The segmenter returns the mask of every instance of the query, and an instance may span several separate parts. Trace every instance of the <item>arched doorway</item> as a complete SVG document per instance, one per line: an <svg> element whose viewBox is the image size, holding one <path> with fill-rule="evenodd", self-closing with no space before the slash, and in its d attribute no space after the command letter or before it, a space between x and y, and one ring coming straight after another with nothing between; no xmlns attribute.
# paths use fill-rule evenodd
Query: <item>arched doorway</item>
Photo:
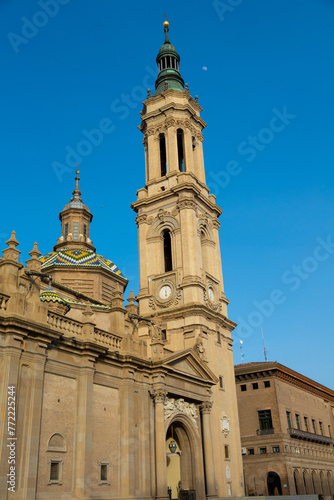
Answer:
<svg viewBox="0 0 334 500"><path fill-rule="evenodd" d="M169 495L170 499L174 500L178 499L179 495L179 491L181 487L182 483L181 462L181 453L182 453L178 439L173 436L173 426L170 427L166 442L167 466L167 479Z"/></svg>
<svg viewBox="0 0 334 500"><path fill-rule="evenodd" d="M272 471L271 470L268 474L267 479L268 494L269 496L278 495L282 495L282 491L281 482L280 478L278 474Z"/></svg>
<svg viewBox="0 0 334 500"><path fill-rule="evenodd" d="M200 435L186 415L176 415L168 427L166 437L166 454L167 476L167 481L169 493L172 499L177 499L180 489L189 491L194 490L197 498L205 498L205 488L203 476L203 464L200 443Z"/></svg>

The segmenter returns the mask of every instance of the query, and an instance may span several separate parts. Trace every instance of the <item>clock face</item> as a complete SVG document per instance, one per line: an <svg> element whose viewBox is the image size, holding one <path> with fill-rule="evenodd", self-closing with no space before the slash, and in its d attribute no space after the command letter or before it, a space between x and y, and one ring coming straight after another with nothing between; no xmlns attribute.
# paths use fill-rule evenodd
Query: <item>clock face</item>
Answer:
<svg viewBox="0 0 334 500"><path fill-rule="evenodd" d="M208 290L208 295L210 300L213 301L214 301L214 291L212 287L209 287Z"/></svg>
<svg viewBox="0 0 334 500"><path fill-rule="evenodd" d="M159 293L159 297L162 299L167 299L171 296L172 290L171 286L169 285L165 285L161 287Z"/></svg>

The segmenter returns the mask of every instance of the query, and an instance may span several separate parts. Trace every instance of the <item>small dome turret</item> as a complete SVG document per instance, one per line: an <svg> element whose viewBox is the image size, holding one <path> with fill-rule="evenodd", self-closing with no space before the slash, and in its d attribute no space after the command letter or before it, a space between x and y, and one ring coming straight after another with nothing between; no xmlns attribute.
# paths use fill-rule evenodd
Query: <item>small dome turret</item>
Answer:
<svg viewBox="0 0 334 500"><path fill-rule="evenodd" d="M159 73L155 85L156 90L154 95L158 95L165 90L170 89L182 91L184 90L184 82L179 71L180 57L175 48L170 42L168 34L169 32L169 23L167 19L164 23L165 41L161 47L157 56L156 61L159 69Z"/></svg>

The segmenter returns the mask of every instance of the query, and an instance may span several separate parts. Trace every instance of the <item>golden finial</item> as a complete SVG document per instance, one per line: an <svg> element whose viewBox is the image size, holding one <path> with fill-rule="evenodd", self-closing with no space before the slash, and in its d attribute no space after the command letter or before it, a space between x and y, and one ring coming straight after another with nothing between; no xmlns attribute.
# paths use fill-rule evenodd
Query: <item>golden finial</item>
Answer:
<svg viewBox="0 0 334 500"><path fill-rule="evenodd" d="M167 19L167 15L165 14L164 13L165 20L163 24L164 27L167 28L169 27L169 23Z"/></svg>

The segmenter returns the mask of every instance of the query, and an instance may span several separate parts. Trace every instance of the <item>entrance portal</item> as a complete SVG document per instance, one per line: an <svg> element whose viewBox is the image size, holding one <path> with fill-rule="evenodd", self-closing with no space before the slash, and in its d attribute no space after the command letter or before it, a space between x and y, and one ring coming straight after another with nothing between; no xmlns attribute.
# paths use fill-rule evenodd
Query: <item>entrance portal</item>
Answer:
<svg viewBox="0 0 334 500"><path fill-rule="evenodd" d="M176 440L172 436L167 439L167 478L169 494L171 500L176 500L179 496L179 490L182 483L181 480L181 452L180 447Z"/></svg>
<svg viewBox="0 0 334 500"><path fill-rule="evenodd" d="M282 491L281 482L280 478L278 474L272 471L271 470L268 474L267 478L268 494L269 496L276 495L282 495Z"/></svg>
<svg viewBox="0 0 334 500"><path fill-rule="evenodd" d="M178 420L171 423L168 429L166 437L167 476L169 493L172 500L178 499L180 490L196 490L195 460L196 454L191 443L187 428L184 423Z"/></svg>

